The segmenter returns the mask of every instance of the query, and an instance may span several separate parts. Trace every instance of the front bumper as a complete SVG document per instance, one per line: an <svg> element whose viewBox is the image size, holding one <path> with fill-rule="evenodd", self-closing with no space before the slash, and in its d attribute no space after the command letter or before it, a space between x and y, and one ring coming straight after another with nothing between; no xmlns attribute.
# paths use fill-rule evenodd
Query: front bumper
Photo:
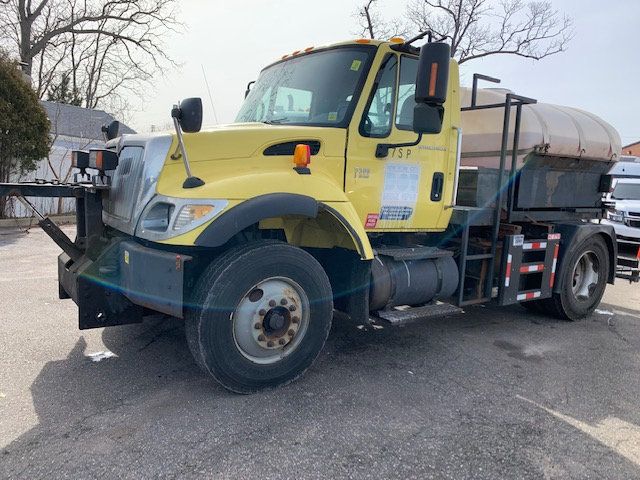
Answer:
<svg viewBox="0 0 640 480"><path fill-rule="evenodd" d="M615 222L608 220L603 220L602 223L612 225L618 237L623 237L631 239L636 239L640 242L640 228L631 227L623 223Z"/></svg>
<svg viewBox="0 0 640 480"><path fill-rule="evenodd" d="M73 298L79 309L79 329L97 328L141 322L145 308L154 311L181 318L183 317L185 273L185 265L192 257L143 246L132 240L114 239L101 252L95 261L85 256L74 262L64 253L58 257L58 273L61 298Z"/></svg>

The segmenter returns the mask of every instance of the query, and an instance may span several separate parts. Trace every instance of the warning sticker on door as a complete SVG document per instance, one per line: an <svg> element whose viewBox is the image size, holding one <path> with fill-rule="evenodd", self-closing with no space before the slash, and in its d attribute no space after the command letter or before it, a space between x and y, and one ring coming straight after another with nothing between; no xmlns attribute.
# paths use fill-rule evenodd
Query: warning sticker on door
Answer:
<svg viewBox="0 0 640 480"><path fill-rule="evenodd" d="M367 215L367 216L365 224L365 228L375 228L377 224L379 216L379 215L375 213L371 213Z"/></svg>
<svg viewBox="0 0 640 480"><path fill-rule="evenodd" d="M382 196L382 206L380 220L408 220L412 215L418 199L421 169L419 165L413 164L388 163L385 167L384 184Z"/></svg>

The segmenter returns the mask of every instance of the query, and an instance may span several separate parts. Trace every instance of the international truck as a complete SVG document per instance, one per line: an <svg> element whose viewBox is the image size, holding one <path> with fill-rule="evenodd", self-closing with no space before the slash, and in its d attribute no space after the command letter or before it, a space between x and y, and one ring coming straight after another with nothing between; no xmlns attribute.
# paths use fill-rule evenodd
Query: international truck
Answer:
<svg viewBox="0 0 640 480"><path fill-rule="evenodd" d="M585 319L600 303L607 283L614 283L617 252L613 227L598 222L607 215L601 199L612 181L606 175L619 154L621 140L609 125L587 112L542 104L509 91L478 88L478 82L498 80L475 74L472 90L460 89L458 63L450 55L450 46L426 33L409 40L357 40L292 52L265 68L249 87L235 123L202 129L202 100L192 97L172 108L175 133L119 136L116 123L105 128L105 148L72 152L77 174L72 183L17 183L0 185L0 195L14 195L30 206L29 196L75 197L77 206L77 234L72 241L49 219L40 215L40 225L64 251L58 258L59 297L78 304L80 330L136 323L153 312L183 319L189 347L198 365L227 389L244 394L292 382L312 364L327 339L336 310L357 324L398 326L425 319L462 313L465 307L484 303L515 304L568 320Z"/></svg>

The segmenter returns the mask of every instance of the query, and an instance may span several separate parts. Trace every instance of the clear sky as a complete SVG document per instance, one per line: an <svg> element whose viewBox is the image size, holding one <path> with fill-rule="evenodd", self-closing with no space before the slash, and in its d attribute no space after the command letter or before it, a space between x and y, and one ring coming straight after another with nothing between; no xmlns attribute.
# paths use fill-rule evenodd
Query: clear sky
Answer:
<svg viewBox="0 0 640 480"><path fill-rule="evenodd" d="M262 67L287 53L310 46L318 46L356 37L357 23L354 13L359 2L355 0L324 0L319 2L304 0L181 0L182 20L185 24L185 33L167 38L168 53L182 66L159 78L143 100L131 98L132 112L130 123L139 131L149 131L152 125L164 126L168 124L171 105L180 99L192 96L202 96L205 107L205 124L216 124L203 75L204 68L209 84L218 123L232 122L242 101L247 82L254 79ZM567 52L538 61L506 56L498 56L466 63L462 67L463 84L469 83L473 73L478 72L502 78L502 86L523 95L536 98L540 101L578 107L594 113L613 124L619 130L624 145L640 140L640 0L553 0L554 6L573 17L575 33ZM391 14L404 11L404 0L381 0L385 10Z"/></svg>

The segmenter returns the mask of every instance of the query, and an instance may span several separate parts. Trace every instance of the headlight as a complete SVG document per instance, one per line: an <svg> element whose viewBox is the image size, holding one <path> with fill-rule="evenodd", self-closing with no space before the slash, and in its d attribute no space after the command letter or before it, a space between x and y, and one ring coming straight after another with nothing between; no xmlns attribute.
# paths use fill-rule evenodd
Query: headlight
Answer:
<svg viewBox="0 0 640 480"><path fill-rule="evenodd" d="M181 208L173 225L173 231L182 230L186 226L200 219L209 215L214 209L214 205L203 205L189 204L191 205L186 205Z"/></svg>
<svg viewBox="0 0 640 480"><path fill-rule="evenodd" d="M613 210L608 212L608 216L609 220L616 222L623 223L624 221L625 213L626 212L617 210Z"/></svg>
<svg viewBox="0 0 640 480"><path fill-rule="evenodd" d="M228 205L228 200L182 199L156 195L150 203L144 209L136 231L136 236L153 241L165 240L183 234L200 226L221 213Z"/></svg>

